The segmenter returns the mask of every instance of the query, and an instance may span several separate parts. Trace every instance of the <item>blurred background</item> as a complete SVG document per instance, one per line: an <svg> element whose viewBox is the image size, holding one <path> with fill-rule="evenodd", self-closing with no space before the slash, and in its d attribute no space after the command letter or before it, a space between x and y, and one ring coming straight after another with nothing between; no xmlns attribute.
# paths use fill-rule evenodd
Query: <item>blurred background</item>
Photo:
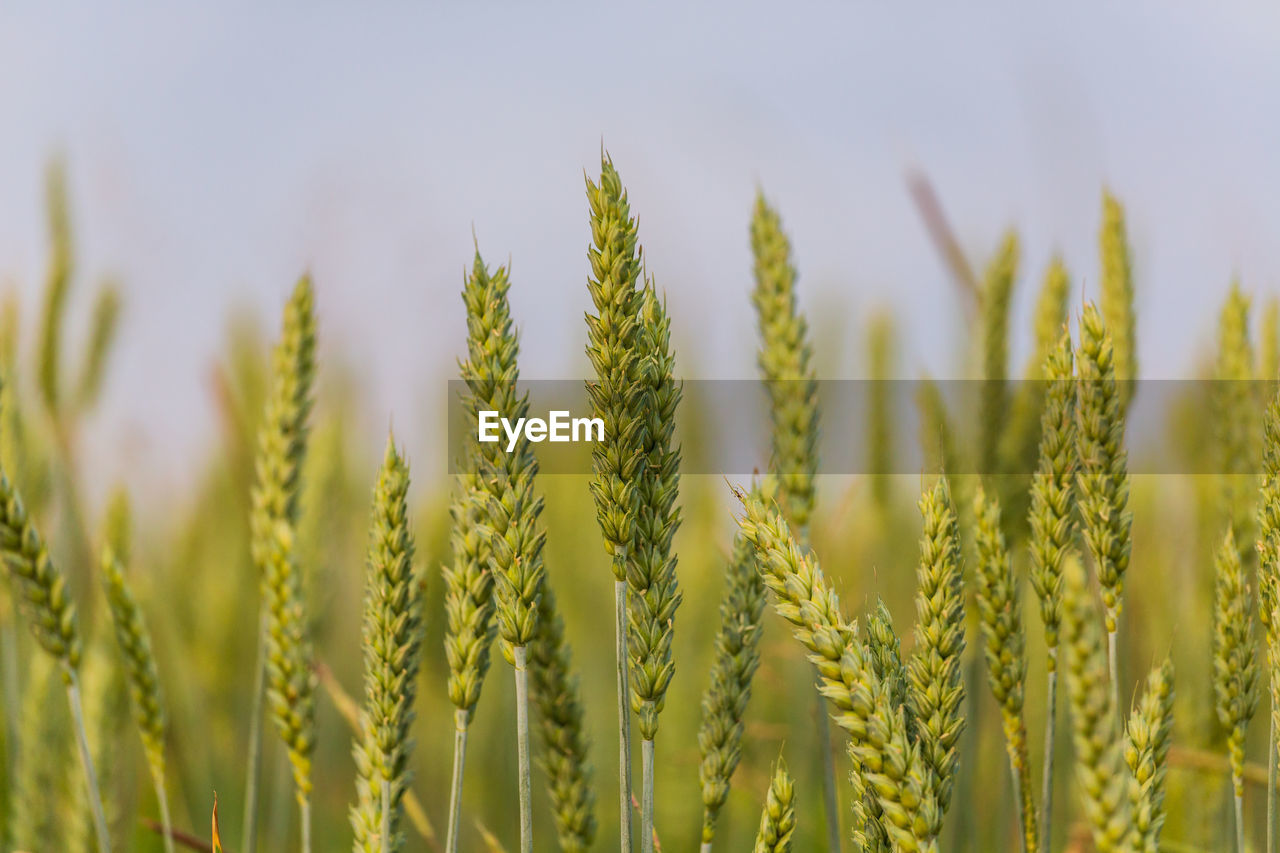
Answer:
<svg viewBox="0 0 1280 853"><path fill-rule="evenodd" d="M680 374L691 379L750 379L756 372L747 222L758 188L779 208L794 245L802 309L810 316L822 378L975 376L969 303L931 239L907 178L927 178L971 266L981 270L1010 226L1019 230L1023 261L1013 304L1010 364L1020 368L1032 350L1031 310L1050 256L1061 252L1072 274L1071 314L1096 293L1102 189L1125 203L1137 286L1138 361L1143 378L1199 377L1213 358L1217 313L1235 276L1262 307L1280 282L1280 62L1280 11L1269 5L1074 4L1068 11L1001 4L962 8L752 4L614 8L282 5L129 9L6 5L0 23L0 280L9 306L6 368L25 407L24 485L94 624L88 555L106 495L123 483L136 506L137 573L173 706L176 820L203 830L213 789L220 792L227 838L237 838L257 595L246 543L251 458L269 340L296 275L310 269L316 280L322 367L306 514L319 654L346 690L359 698L358 603L370 481L389 424L408 450L430 608L415 785L437 827L444 818L450 742L441 635L439 565L448 558L446 404L466 331L459 292L476 243L490 264L511 262L524 377L567 380L585 375L587 209L583 181L607 146L627 185L650 272L667 295ZM1204 478L1164 478L1135 483L1135 551L1124 683L1136 683L1157 656L1172 650L1188 694L1179 712L1179 741L1206 750L1221 745L1208 697L1209 554L1220 533ZM692 845L698 825L696 731L732 522L723 479L685 478L676 675L658 756L673 781L661 789L659 828L671 850ZM813 542L853 613L883 596L909 636L920 476L873 491L862 477L825 477ZM613 839L612 651L596 642L608 578L583 477L548 477L548 572L559 593L594 735L602 839ZM808 670L786 632L770 617L745 758L722 824L723 849L743 849L753 835L770 765L783 752L796 772L802 805L799 849L817 849L821 816ZM120 296L119 328L97 394L73 411L46 413L34 397L34 360L50 258L48 175L64 175L74 264L63 338L69 377L87 348L96 295L108 283ZM485 849L481 828L514 845L514 765L509 748L510 672L495 662L478 717L468 784L469 849ZM992 701L980 681L966 771L996 780L953 809L948 849L1003 849L1014 827ZM348 732L331 701L321 700L317 849L345 849L352 775ZM1191 849L1211 849L1228 802L1221 773L1184 767L1173 777L1170 834ZM284 760L270 736L267 836L281 850L294 829ZM144 785L129 785L137 744L122 738L120 797L139 815L155 812ZM689 454L723 426L692 410L680 426ZM1192 449L1206 428L1190 410L1171 428ZM1043 693L1032 687L1028 725L1038 733ZM22 664L23 703L40 684ZM132 844L152 850L155 840L139 827Z"/></svg>

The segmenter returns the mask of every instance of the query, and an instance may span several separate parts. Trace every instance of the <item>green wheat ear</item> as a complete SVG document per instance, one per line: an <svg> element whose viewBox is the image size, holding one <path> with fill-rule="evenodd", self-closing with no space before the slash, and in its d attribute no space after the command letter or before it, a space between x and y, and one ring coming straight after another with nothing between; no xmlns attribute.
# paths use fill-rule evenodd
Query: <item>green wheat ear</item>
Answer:
<svg viewBox="0 0 1280 853"><path fill-rule="evenodd" d="M903 708L908 736L919 739L917 722L908 704L909 677L901 655L900 641L893 627L891 615L883 600L878 600L876 608L866 618L864 624L864 647L866 656L874 674L883 683L892 704ZM892 850L892 840L884 825L884 814L874 789L874 768L867 768L854 757L850 781L853 788L854 841L864 853L887 853Z"/></svg>
<svg viewBox="0 0 1280 853"><path fill-rule="evenodd" d="M1010 231L1005 236L998 251L985 272L982 299L981 324L982 346L982 387L980 419L982 434L979 457L980 473L987 476L999 473L999 449L1003 424L1007 416L1006 408L1008 365L1009 312L1020 259L1019 242L1016 233Z"/></svg>
<svg viewBox="0 0 1280 853"><path fill-rule="evenodd" d="M1235 536L1229 527L1215 561L1215 607L1213 657L1215 705L1219 721L1228 734L1229 753L1238 820L1243 796L1243 774L1247 728L1257 706L1257 675L1255 646L1252 627L1252 609L1251 598ZM1243 826L1237 826L1238 833L1243 833Z"/></svg>
<svg viewBox="0 0 1280 853"><path fill-rule="evenodd" d="M804 538L813 512L818 433L817 385L808 325L798 308L795 284L796 271L792 263L790 242L782 228L781 218L761 194L757 194L750 230L754 262L755 288L751 297L756 309L761 342L758 361L769 397L772 423L771 470L778 475L781 491L779 502L790 522Z"/></svg>
<svg viewBox="0 0 1280 853"><path fill-rule="evenodd" d="M796 825L794 794L794 783L783 762L780 758L773 775L762 815L753 853L787 853L791 848L791 844Z"/></svg>
<svg viewBox="0 0 1280 853"><path fill-rule="evenodd" d="M1253 519L1257 485L1251 474L1258 470L1258 400L1253 379L1255 360L1249 333L1249 300L1234 281L1220 315L1217 360L1214 385L1215 409L1219 414L1214 419L1221 486L1221 514L1231 525L1238 541L1247 542L1253 538Z"/></svg>
<svg viewBox="0 0 1280 853"><path fill-rule="evenodd" d="M1165 818L1164 804L1166 771L1173 719L1174 669L1171 659L1166 659L1148 675L1145 689L1128 722L1125 758L1137 784L1134 788L1133 813L1140 849L1154 853L1158 850L1160 834Z"/></svg>
<svg viewBox="0 0 1280 853"><path fill-rule="evenodd" d="M403 811L402 800L410 780L409 760L413 744L411 733L418 679L422 625L422 588L414 567L414 542L408 523L407 496L410 472L390 437L376 485L366 575L363 627L365 674L365 700L361 715L360 737L354 751L357 769L357 804L351 809L351 822L355 836L353 848L358 853L384 853L402 848L404 840L399 829Z"/></svg>
<svg viewBox="0 0 1280 853"><path fill-rule="evenodd" d="M940 810L945 813L950 803L958 759L957 744L965 726L963 710L965 691L961 662L965 646L965 616L959 528L947 479L941 478L920 497L919 506L923 521L917 577L915 642L908 666L908 706L914 719L923 762L930 768L933 792Z"/></svg>
<svg viewBox="0 0 1280 853"><path fill-rule="evenodd" d="M585 729L584 712L578 679L572 674L571 651L564 637L563 621L557 611L555 596L549 585L545 585L539 603L538 634L530 648L530 696L541 717L542 753L541 762L547 776L547 789L556 825L561 850L565 853L585 853L592 848L597 830L592 768L588 759L589 741Z"/></svg>
<svg viewBox="0 0 1280 853"><path fill-rule="evenodd" d="M1021 615L1021 598L1001 526L1000 506L995 498L988 498L979 486L975 500L977 570L975 574L977 582L976 598L981 619L988 682L1000 709L1008 755L1019 800L1024 852L1037 850L1039 838L1031 781L1026 729L1023 714L1026 665L1025 636Z"/></svg>
<svg viewBox="0 0 1280 853"><path fill-rule="evenodd" d="M1100 244L1102 271L1100 284L1102 317L1114 337L1115 376L1119 382L1120 408L1121 416L1126 413L1134 391L1134 381L1137 377L1136 343L1135 295L1130 251L1124 210L1117 198L1108 191L1104 191Z"/></svg>
<svg viewBox="0 0 1280 853"><path fill-rule="evenodd" d="M490 661L490 648L497 631L493 621L493 577L488 568L488 547L479 527L484 513L476 474L464 473L458 476L450 507L452 523L450 536L453 565L444 567L446 628L445 649L449 667L448 694L455 708L469 720L478 701Z"/></svg>
<svg viewBox="0 0 1280 853"><path fill-rule="evenodd" d="M121 306L120 286L114 282L107 282L100 290L95 300L88 340L77 384L75 402L81 411L91 408L100 396L109 354L117 336Z"/></svg>
<svg viewBox="0 0 1280 853"><path fill-rule="evenodd" d="M731 780L740 760L745 711L751 695L751 685L760 660L758 650L765 599L765 589L758 570L754 547L740 533L735 539L726 574L726 591L720 606L720 624L714 644L715 653L710 682L702 700L702 721L698 736L701 759L699 769L703 809L701 840L704 853L709 850L714 837L717 818L728 796Z"/></svg>

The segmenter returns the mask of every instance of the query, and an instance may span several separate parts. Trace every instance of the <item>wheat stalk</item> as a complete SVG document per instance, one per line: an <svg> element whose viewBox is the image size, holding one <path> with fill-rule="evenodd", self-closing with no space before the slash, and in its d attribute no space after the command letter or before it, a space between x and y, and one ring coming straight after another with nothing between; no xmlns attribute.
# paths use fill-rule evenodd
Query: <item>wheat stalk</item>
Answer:
<svg viewBox="0 0 1280 853"><path fill-rule="evenodd" d="M1126 414L1135 389L1134 382L1137 378L1135 293L1124 209L1118 199L1108 191L1103 191L1103 207L1099 238L1102 267L1100 284L1102 317L1114 338L1114 353L1115 375L1119 382L1120 412L1122 416Z"/></svg>
<svg viewBox="0 0 1280 853"><path fill-rule="evenodd" d="M109 853L110 841L96 773L88 745L78 677L82 648L75 607L70 598L65 577L53 563L45 546L7 474L0 465L0 550L15 588L21 597L28 622L39 645L59 665L66 688L82 766L89 804L92 810L99 853Z"/></svg>
<svg viewBox="0 0 1280 853"><path fill-rule="evenodd" d="M1229 527L1215 560L1215 605L1213 670L1217 717L1227 733L1235 800L1237 851L1244 852L1243 799L1244 788L1243 775L1245 736L1257 703L1257 680L1250 594L1234 532Z"/></svg>
<svg viewBox="0 0 1280 853"><path fill-rule="evenodd" d="M642 355L639 367L644 391L640 421L642 463L637 475L637 512L631 564L628 575L630 615L629 653L632 707L638 718L643 759L641 848L646 853L652 853L654 833L654 751L659 718L674 670L671 647L674 635L674 617L682 599L676 576L676 557L671 552L671 542L680 522L680 510L676 504L679 476L680 450L672 445L676 410L682 393L673 376L669 319L652 283L646 281L641 301L640 328L635 341Z"/></svg>
<svg viewBox="0 0 1280 853"><path fill-rule="evenodd" d="M940 477L933 487L922 494L919 504L923 524L919 547L920 559L917 571L916 616L913 652L908 665L908 706L915 724L922 758L930 770L932 793L942 814L949 807L958 759L957 745L965 725L962 709L965 691L961 662L965 646L964 629L965 619L960 540L955 509L947 480Z"/></svg>
<svg viewBox="0 0 1280 853"><path fill-rule="evenodd" d="M1077 356L1079 379L1077 409L1080 471L1078 477L1079 499L1085 541L1093 558L1102 591L1108 644L1108 656L1113 706L1118 707L1117 640L1118 619L1122 606L1124 575L1130 560L1132 515L1128 509L1129 487L1127 453L1124 447L1124 409L1113 356L1112 338L1093 304L1086 304L1080 322L1080 341Z"/></svg>
<svg viewBox="0 0 1280 853"><path fill-rule="evenodd" d="M743 533L757 549L766 586L775 594L775 611L793 626L793 633L809 653L821 679L820 691L833 706L835 722L851 736L850 752L856 766L861 765L866 784L876 792L883 815L882 820L894 842L903 852L936 851L942 812L933 793L935 782L918 746L908 737L904 706L895 706L886 684L877 676L858 638L856 625L847 621L840 612L838 598L830 589L812 553L802 551L778 508L768 508L759 497L739 492L746 514L738 520Z"/></svg>
<svg viewBox="0 0 1280 853"><path fill-rule="evenodd" d="M127 541L120 531L123 523L120 518L122 504L116 504L108 525L107 544L103 551L101 566L103 584L114 627L116 641L127 673L135 724L139 732L161 815L161 824L166 853L173 853L172 829L165 783L166 771L164 743L167 722L164 700L149 633L143 614L125 578L122 558L127 559Z"/></svg>
<svg viewBox="0 0 1280 853"><path fill-rule="evenodd" d="M1131 811L1133 778L1125 768L1120 718L1108 681L1107 651L1103 639L1103 619L1088 587L1085 571L1073 556L1064 563L1064 639L1067 655L1066 683L1071 711L1077 777L1084 799L1084 815L1098 853L1132 850L1134 825Z"/></svg>
<svg viewBox="0 0 1280 853"><path fill-rule="evenodd" d="M720 625L714 642L715 654L710 683L702 699L702 722L697 736L701 758L699 770L703 808L701 853L710 853L718 815L729 793L730 782L740 760L744 716L751 694L752 681L760 660L758 649L765 598L765 589L757 567L754 547L740 533L735 539L726 574L726 591L720 606Z"/></svg>
<svg viewBox="0 0 1280 853"><path fill-rule="evenodd" d="M769 399L772 429L769 468L779 481L778 501L791 525L795 528L803 547L808 547L808 532L815 502L815 482L819 418L816 377L808 324L798 307L791 245L776 210L769 205L762 192L757 192L750 228L755 286L752 293L759 331L760 345L757 360ZM823 764L823 795L829 849L838 849L840 835L838 798L827 717L819 709L817 742Z"/></svg>
<svg viewBox="0 0 1280 853"><path fill-rule="evenodd" d="M540 519L543 502L534 489L537 465L528 436L523 433L510 454L498 442L479 444L479 487L484 492L481 529L489 548L490 570L494 580L495 617L505 659L513 666L516 692L519 804L522 853L532 849L531 767L528 740L527 646L535 638L538 601L543 581L542 549L546 534ZM471 397L466 401L474 417L482 410L496 411L513 420L527 416L529 396L518 391L518 340L510 314L508 295L510 284L505 267L499 267L490 275L478 251L462 294L468 321L468 359L460 366Z"/></svg>
<svg viewBox="0 0 1280 853"><path fill-rule="evenodd" d="M353 750L357 769L357 800L350 813L356 853L389 853L402 847L401 823L403 795L410 782L409 758L412 751L411 733L421 652L422 610L422 588L414 567L414 540L409 528L407 502L410 472L390 437L375 488L365 587L362 631L365 669L365 699L360 718L360 731Z"/></svg>
<svg viewBox="0 0 1280 853"><path fill-rule="evenodd" d="M754 848L754 853L789 853L796 824L794 794L794 783L783 762L780 758L772 777Z"/></svg>
<svg viewBox="0 0 1280 853"><path fill-rule="evenodd" d="M596 313L587 315L588 335L587 351L595 371L595 380L586 384L594 415L604 422L604 440L592 445L592 489L606 552L611 556L615 591L615 638L617 699L619 726L619 806L621 851L628 853L632 850L631 767L628 661L628 586L629 550L635 538L637 503L635 480L642 461L639 410L643 395L639 384L640 356L635 342L639 326L641 260L635 221L619 174L608 156L603 154L599 183L586 179L591 216L592 244L588 251L591 268L588 288Z"/></svg>
<svg viewBox="0 0 1280 853"><path fill-rule="evenodd" d="M1048 353L1043 373L1047 385L1041 424L1037 467L1032 479L1030 516L1031 583L1039 599L1047 653L1047 685L1044 764L1041 813L1043 848L1048 849L1051 841L1056 724L1059 636L1062 613L1062 581L1063 561L1076 536L1075 486L1078 466L1076 439L1076 386L1073 380L1073 357L1070 333L1060 327L1060 340Z"/></svg>
<svg viewBox="0 0 1280 853"><path fill-rule="evenodd" d="M1132 790L1135 795L1132 800L1133 816L1139 849L1146 853L1156 853L1165 816L1163 801L1165 792L1164 782L1171 739L1174 691L1174 671L1172 661L1168 658L1154 668L1148 676L1145 690L1128 722L1125 758L1136 783Z"/></svg>
<svg viewBox="0 0 1280 853"><path fill-rule="evenodd" d="M984 651L989 685L1000 709L1008 755L1019 805L1024 853L1037 850L1039 838L1031 783L1026 731L1023 710L1026 665L1025 642L1019 591L1001 526L1000 505L995 497L988 498L979 486L975 499L974 510L976 521L976 597L984 639Z"/></svg>
<svg viewBox="0 0 1280 853"><path fill-rule="evenodd" d="M264 609L259 646L259 665L251 726L243 850L252 853L257 843L257 793L260 770L260 725L262 696L267 695L278 732L288 748L300 814L303 852L308 853L310 845L310 757L314 744L314 681L302 594L302 579L295 555L301 471L306 449L315 365L316 336L311 279L304 275L296 285L284 311L281 337L273 353L271 385L259 434L250 522L252 559L259 571Z"/></svg>

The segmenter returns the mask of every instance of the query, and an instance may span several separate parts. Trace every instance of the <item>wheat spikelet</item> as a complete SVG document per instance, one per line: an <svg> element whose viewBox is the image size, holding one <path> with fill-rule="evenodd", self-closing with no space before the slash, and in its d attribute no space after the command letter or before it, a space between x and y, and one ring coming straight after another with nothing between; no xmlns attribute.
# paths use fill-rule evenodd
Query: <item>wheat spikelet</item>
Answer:
<svg viewBox="0 0 1280 853"><path fill-rule="evenodd" d="M260 576L264 606L261 656L267 697L277 730L288 750L303 827L303 849L309 849L310 829L311 754L314 746L314 680L302 591L301 570L296 557L296 535L299 513L300 474L307 444L312 385L314 380L316 339L312 284L306 275L298 281L284 311L281 337L272 355L271 385L259 434L250 523L252 556ZM257 735L251 735L244 850L251 853L256 844Z"/></svg>
<svg viewBox="0 0 1280 853"><path fill-rule="evenodd" d="M493 616L492 574L488 570L488 550L485 538L477 529L483 514L475 474L460 474L449 509L452 522L450 538L454 564L441 568L445 586L445 607L446 621L445 649L449 670L448 691L451 703L469 720L480 694L489 666L491 644L496 632Z"/></svg>
<svg viewBox="0 0 1280 853"><path fill-rule="evenodd" d="M565 853L586 853L594 843L597 826L594 814L595 796L592 786L593 774L587 755L589 746L579 685L571 669L571 651L564 637L563 621L557 611L555 597L550 587L545 585L539 603L537 636L530 646L530 696L540 715L543 752L541 762L547 776L547 788L561 849Z"/></svg>
<svg viewBox="0 0 1280 853"><path fill-rule="evenodd" d="M916 725L908 705L908 673L901 658L899 638L893 628L891 614L882 599L865 620L863 627L864 647L867 659L875 675L883 682L893 704L908 709L905 718L908 738L916 738ZM850 780L854 791L854 842L864 851L889 851L893 848L890 836L883 824L883 813L870 780L864 777L863 768L855 758Z"/></svg>
<svg viewBox="0 0 1280 853"><path fill-rule="evenodd" d="M791 848L791 843L796 824L794 801L794 783L787 770L784 762L780 759L773 775L762 815L753 853L787 853Z"/></svg>
<svg viewBox="0 0 1280 853"><path fill-rule="evenodd" d="M1021 616L1020 596L1001 526L1000 507L997 499L987 497L980 486L975 497L977 569L976 574L977 589L976 596L984 639L984 651L989 685L1000 709L1008 755L1019 800L1024 851L1036 851L1039 840L1030 771L1023 707L1026 668L1025 637Z"/></svg>
<svg viewBox="0 0 1280 853"><path fill-rule="evenodd" d="M1238 849L1242 852L1244 828L1240 821L1244 790L1243 773L1247 728L1257 705L1257 676L1252 623L1252 606L1240 554L1233 531L1229 527L1215 560L1215 606L1213 658L1215 706L1219 721L1228 734L1228 746L1236 804Z"/></svg>
<svg viewBox="0 0 1280 853"><path fill-rule="evenodd" d="M1119 717L1108 682L1107 654L1103 637L1103 619L1088 587L1084 568L1072 557L1064 565L1064 639L1067 655L1066 682L1071 712L1076 761L1076 775L1083 797L1084 815L1099 853L1132 850L1134 826L1131 810L1133 778L1125 768Z"/></svg>
<svg viewBox="0 0 1280 853"><path fill-rule="evenodd" d="M932 488L924 492L918 504L923 520L917 576L915 644L908 666L909 679L908 704L916 727L922 758L928 767L938 808L944 813L949 806L958 758L956 748L964 726L963 706L965 693L961 661L964 650L964 597L959 529L947 479L940 477Z"/></svg>
<svg viewBox="0 0 1280 853"><path fill-rule="evenodd" d="M1080 340L1077 361L1079 378L1077 408L1080 470L1078 476L1079 500L1085 540L1091 553L1102 590L1113 693L1113 705L1118 705L1117 674L1115 670L1117 627L1122 605L1124 578L1130 558L1132 516L1128 509L1129 487L1127 453L1124 447L1124 412L1116 375L1111 337L1094 305L1086 304L1080 322Z"/></svg>
<svg viewBox="0 0 1280 853"><path fill-rule="evenodd" d="M1171 737L1174 691L1174 671L1172 661L1168 658L1154 668L1148 676L1145 690L1128 722L1125 758L1136 783L1133 789L1133 817L1138 838L1137 848L1145 853L1156 853L1165 816L1164 803L1166 766Z"/></svg>
<svg viewBox="0 0 1280 853"><path fill-rule="evenodd" d="M740 534L734 538L733 552L726 573L726 591L720 606L720 625L715 640L715 654L710 683L702 699L702 721L698 736L701 759L699 769L703 810L701 841L704 853L709 850L714 836L717 817L728 795L731 779L740 760L745 710L750 699L752 681L760 660L758 648L766 592L757 567L754 547Z"/></svg>
<svg viewBox="0 0 1280 853"><path fill-rule="evenodd" d="M354 750L357 769L357 802L350 812L354 836L353 850L359 853L388 853L403 847L400 829L403 796L411 776L408 765L412 747L411 729L419 667L422 620L422 589L413 565L414 543L407 516L408 467L389 437L375 492L365 590L363 627L365 674L365 700L361 715L361 733Z"/></svg>
<svg viewBox="0 0 1280 853"><path fill-rule="evenodd" d="M1100 284L1102 317L1114 338L1115 377L1121 383L1118 389L1121 415L1126 414L1134 389L1133 381L1137 378L1135 293L1124 209L1119 201L1108 191L1104 191L1102 219L1099 238L1102 267Z"/></svg>
<svg viewBox="0 0 1280 853"><path fill-rule="evenodd" d="M808 651L822 679L820 690L834 708L833 719L852 737L851 754L867 785L875 790L884 813L882 821L896 844L902 851L936 851L942 816L935 797L932 772L907 734L904 707L894 706L887 686L877 677L858 638L856 627L841 615L837 596L830 590L813 555L801 551L780 511L767 508L760 498L739 493L747 512L738 522L743 533L757 548L767 586L775 595L775 611L793 626L794 635Z"/></svg>

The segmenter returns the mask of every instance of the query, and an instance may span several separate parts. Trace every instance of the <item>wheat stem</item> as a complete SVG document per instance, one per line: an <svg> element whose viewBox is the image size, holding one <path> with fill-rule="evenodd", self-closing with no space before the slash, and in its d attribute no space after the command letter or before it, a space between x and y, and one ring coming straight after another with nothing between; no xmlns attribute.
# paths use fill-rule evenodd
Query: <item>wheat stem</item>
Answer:
<svg viewBox="0 0 1280 853"><path fill-rule="evenodd" d="M1112 700L1114 707L1119 708L1118 677L1118 667L1117 632L1110 629L1107 633L1108 663Z"/></svg>
<svg viewBox="0 0 1280 853"><path fill-rule="evenodd" d="M173 831L165 783L164 774L158 768L152 770L152 779L160 812L162 833L164 841L165 853L174 853Z"/></svg>
<svg viewBox="0 0 1280 853"><path fill-rule="evenodd" d="M831 739L825 700L822 695L820 682L814 685L818 691L816 699L816 721L817 741L822 760L822 782L828 849L833 852L841 849L840 817L838 799L835 780L835 770Z"/></svg>
<svg viewBox="0 0 1280 853"><path fill-rule="evenodd" d="M392 809L391 780L384 778L381 783L381 821L379 833L380 846L383 853L391 853L392 849L391 819Z"/></svg>
<svg viewBox="0 0 1280 853"><path fill-rule="evenodd" d="M303 795L299 795L299 809L301 828L301 853L311 853L311 804L309 796Z"/></svg>
<svg viewBox="0 0 1280 853"><path fill-rule="evenodd" d="M1243 812L1243 781L1233 774L1233 780L1234 790L1242 793L1235 793L1233 797L1234 803L1235 832L1236 848L1237 853L1246 853L1244 821Z"/></svg>
<svg viewBox="0 0 1280 853"><path fill-rule="evenodd" d="M619 723L620 850L626 853L632 851L631 765L627 639L628 587L626 580L615 580L615 613L618 711ZM617 559L625 564L625 549Z"/></svg>
<svg viewBox="0 0 1280 853"><path fill-rule="evenodd" d="M528 737L528 703L527 650L526 646L515 646L512 650L514 661L514 668L517 712L517 736L519 787L520 847L522 853L531 853L533 845L532 832L530 751Z"/></svg>
<svg viewBox="0 0 1280 853"><path fill-rule="evenodd" d="M642 766L641 837L642 853L654 853L654 739L642 739Z"/></svg>
<svg viewBox="0 0 1280 853"><path fill-rule="evenodd" d="M111 846L98 782L88 744L77 673L68 667L64 672L68 699L72 715L80 758L94 824L99 853L110 853Z"/></svg>
<svg viewBox="0 0 1280 853"><path fill-rule="evenodd" d="M1041 816L1042 826L1042 850L1051 850L1052 837L1051 833L1053 806L1053 789L1056 728L1057 676L1056 667L1057 649L1052 649L1050 654L1056 665L1048 673L1047 685L1044 762L1043 772Z"/></svg>
<svg viewBox="0 0 1280 853"><path fill-rule="evenodd" d="M458 832L460 820L462 787L463 782L469 720L469 712L459 709L454 712L455 725L454 754L446 844L446 853L457 853L458 845Z"/></svg>
<svg viewBox="0 0 1280 853"><path fill-rule="evenodd" d="M256 852L258 811L257 805L261 774L262 756L262 722L264 714L266 683L266 628L265 614L260 621L256 657L254 690L251 713L246 776L246 795L242 828L242 839L241 850L251 853Z"/></svg>

